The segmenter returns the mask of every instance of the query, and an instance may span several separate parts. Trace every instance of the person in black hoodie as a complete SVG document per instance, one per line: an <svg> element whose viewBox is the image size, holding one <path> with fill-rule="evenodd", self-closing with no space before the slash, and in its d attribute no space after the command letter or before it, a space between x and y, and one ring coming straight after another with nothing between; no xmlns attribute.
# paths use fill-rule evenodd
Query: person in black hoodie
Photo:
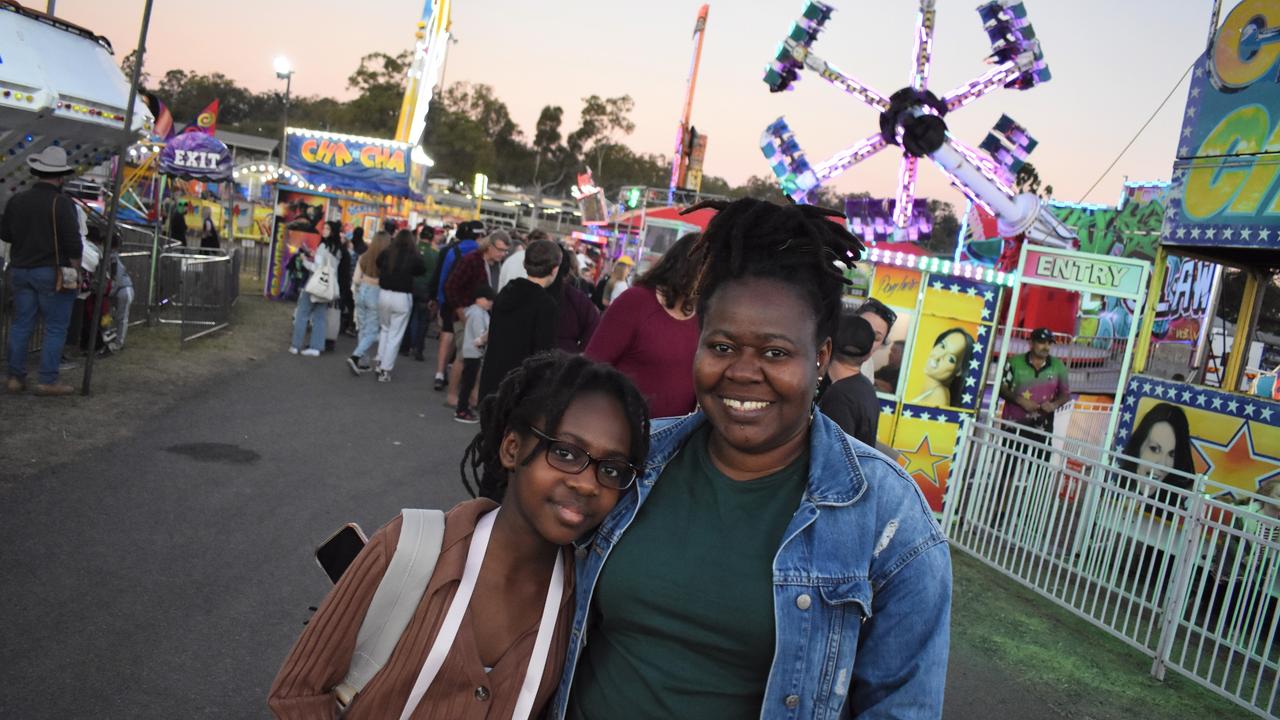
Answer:
<svg viewBox="0 0 1280 720"><path fill-rule="evenodd" d="M396 233L391 244L377 259L380 287L379 306L380 335L379 340L377 378L379 382L390 382L397 355L408 321L412 303L413 276L426 274L426 264L418 251L412 231L402 230Z"/></svg>
<svg viewBox="0 0 1280 720"><path fill-rule="evenodd" d="M559 308L547 289L555 280L561 263L562 249L552 240L541 239L531 242L525 251L524 266L529 277L512 279L497 296L491 314L488 343L480 378L479 395L481 399L496 391L501 381L509 371L517 367L527 358L539 352L549 350L555 346Z"/></svg>
<svg viewBox="0 0 1280 720"><path fill-rule="evenodd" d="M356 337L354 317L355 311L355 300L352 285L354 266L352 250L350 241L340 241L339 262L337 270L340 294L339 300L340 318L339 332L350 337ZM341 223L331 223L337 225L336 230L340 237L341 229Z"/></svg>

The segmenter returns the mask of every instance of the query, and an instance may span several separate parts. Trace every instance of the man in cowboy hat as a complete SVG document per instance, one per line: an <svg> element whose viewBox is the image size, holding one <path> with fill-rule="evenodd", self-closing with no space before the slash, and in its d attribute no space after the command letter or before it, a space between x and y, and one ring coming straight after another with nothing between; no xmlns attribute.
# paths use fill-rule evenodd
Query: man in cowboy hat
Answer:
<svg viewBox="0 0 1280 720"><path fill-rule="evenodd" d="M64 181L75 172L63 147L51 146L26 159L37 181L32 187L11 197L0 221L0 239L11 244L10 260L14 310L9 336L7 392L17 393L27 389L27 348L38 317L43 318L44 328L38 380L31 388L34 394L49 396L71 395L76 390L70 385L58 382L60 360L76 295L75 286L60 292L56 290L59 266L79 268L82 250L78 216L73 201L60 192Z"/></svg>

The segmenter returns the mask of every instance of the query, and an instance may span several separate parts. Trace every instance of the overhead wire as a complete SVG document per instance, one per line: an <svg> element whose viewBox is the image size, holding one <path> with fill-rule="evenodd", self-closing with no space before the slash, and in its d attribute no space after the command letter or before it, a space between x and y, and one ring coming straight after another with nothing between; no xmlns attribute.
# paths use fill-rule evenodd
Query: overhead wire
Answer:
<svg viewBox="0 0 1280 720"><path fill-rule="evenodd" d="M1163 108L1168 101L1187 78L1199 58L1198 56L1187 68L1186 70L1164 98L1131 139L1089 188L1076 203L1083 203L1088 196L1114 168Z"/></svg>

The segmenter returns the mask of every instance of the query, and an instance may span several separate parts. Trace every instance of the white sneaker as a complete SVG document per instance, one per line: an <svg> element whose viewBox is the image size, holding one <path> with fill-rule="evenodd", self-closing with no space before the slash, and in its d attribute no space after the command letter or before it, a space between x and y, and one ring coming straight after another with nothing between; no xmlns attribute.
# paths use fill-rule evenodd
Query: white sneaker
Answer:
<svg viewBox="0 0 1280 720"><path fill-rule="evenodd" d="M298 355L300 351L296 348L291 346L288 350L289 353L294 355Z"/></svg>
<svg viewBox="0 0 1280 720"><path fill-rule="evenodd" d="M391 375L389 371L379 370L377 372L377 381L379 382L386 383L391 381Z"/></svg>
<svg viewBox="0 0 1280 720"><path fill-rule="evenodd" d="M321 355L321 351L313 348L308 348L301 351L301 356L312 357L318 357Z"/></svg>

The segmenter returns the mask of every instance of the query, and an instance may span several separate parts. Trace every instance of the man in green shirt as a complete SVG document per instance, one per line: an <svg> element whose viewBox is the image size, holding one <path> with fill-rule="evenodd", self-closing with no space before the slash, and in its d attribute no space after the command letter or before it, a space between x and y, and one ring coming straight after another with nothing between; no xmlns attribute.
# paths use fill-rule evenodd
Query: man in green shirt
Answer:
<svg viewBox="0 0 1280 720"><path fill-rule="evenodd" d="M1064 362L1050 355L1054 336L1050 329L1041 327L1030 333L1030 349L1026 354L1010 357L1006 362L1000 390L1004 404L1000 418L1008 424L1003 428L1014 435L1005 442L1008 451L995 501L998 511L996 522L1002 525L1010 498L1009 488L1022 488L1017 493L1025 493L1032 482L1039 478L1044 482L1055 482L1048 466L1051 454L1050 446L1055 412L1071 399L1068 377L1069 372ZM1017 513L1024 504L1015 500L1013 504Z"/></svg>
<svg viewBox="0 0 1280 720"><path fill-rule="evenodd" d="M434 298L431 297L430 286L439 257L439 246L442 233L437 233L434 228L424 224L419 228L417 247L426 265L426 273L413 278L413 304L411 312L409 328L405 334L402 346L402 355L412 352L415 361L424 361L424 348L428 327L434 314Z"/></svg>

